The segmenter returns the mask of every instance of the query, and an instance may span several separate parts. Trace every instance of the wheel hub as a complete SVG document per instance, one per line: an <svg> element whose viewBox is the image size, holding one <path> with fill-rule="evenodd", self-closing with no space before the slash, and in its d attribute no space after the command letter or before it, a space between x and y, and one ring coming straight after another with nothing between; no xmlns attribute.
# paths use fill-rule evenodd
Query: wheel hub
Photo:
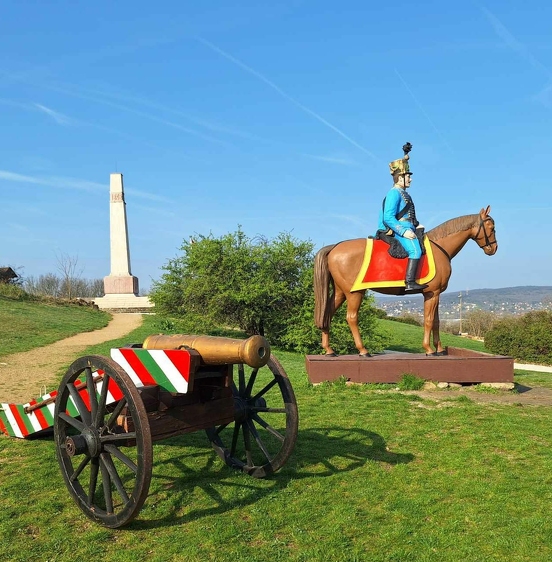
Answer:
<svg viewBox="0 0 552 562"><path fill-rule="evenodd" d="M250 413L253 408L266 408L266 400L262 397L257 398L254 402L243 397L238 396L234 396L234 420L239 423L242 423L251 417Z"/></svg>
<svg viewBox="0 0 552 562"><path fill-rule="evenodd" d="M66 438L65 443L66 452L71 457L87 453L92 457L98 457L101 451L101 445L98 432L92 426L84 429L80 435L70 436Z"/></svg>

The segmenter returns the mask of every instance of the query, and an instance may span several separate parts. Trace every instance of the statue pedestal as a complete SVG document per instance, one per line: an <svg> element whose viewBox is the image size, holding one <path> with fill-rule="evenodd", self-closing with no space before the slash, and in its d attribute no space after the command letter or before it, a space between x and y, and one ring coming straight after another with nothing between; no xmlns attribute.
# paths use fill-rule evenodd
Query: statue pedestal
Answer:
<svg viewBox="0 0 552 562"><path fill-rule="evenodd" d="M361 358L356 355L329 357L322 355L306 355L306 368L310 383L317 383L336 380L343 376L351 383L398 383L405 374L412 374L422 379L437 382L469 383L474 384L484 382L513 382L514 370L512 357L495 355L458 348L447 347L448 355L437 357L428 357L424 354L417 354L397 352L389 352L369 358Z"/></svg>
<svg viewBox="0 0 552 562"><path fill-rule="evenodd" d="M139 287L138 278L132 275L116 276L109 275L104 278L104 291L106 295L113 294L126 294L124 295L132 294L137 296L139 292Z"/></svg>

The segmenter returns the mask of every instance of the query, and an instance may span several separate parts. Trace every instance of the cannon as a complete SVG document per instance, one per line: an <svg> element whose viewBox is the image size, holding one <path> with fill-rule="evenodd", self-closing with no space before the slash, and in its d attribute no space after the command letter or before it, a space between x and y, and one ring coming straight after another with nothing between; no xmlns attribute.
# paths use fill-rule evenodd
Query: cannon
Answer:
<svg viewBox="0 0 552 562"><path fill-rule="evenodd" d="M269 343L262 336L253 336L246 340L190 335L151 335L142 342L111 350L110 357L92 355L79 358L68 369L57 391L22 406L1 404L0 429L12 436L23 437L53 427L56 454L66 486L79 508L91 519L107 527L117 528L127 524L137 516L147 497L152 475L153 443L173 436L204 430L212 447L226 465L257 478L266 477L283 466L291 454L297 437L298 413L293 389L283 368L271 352Z"/></svg>

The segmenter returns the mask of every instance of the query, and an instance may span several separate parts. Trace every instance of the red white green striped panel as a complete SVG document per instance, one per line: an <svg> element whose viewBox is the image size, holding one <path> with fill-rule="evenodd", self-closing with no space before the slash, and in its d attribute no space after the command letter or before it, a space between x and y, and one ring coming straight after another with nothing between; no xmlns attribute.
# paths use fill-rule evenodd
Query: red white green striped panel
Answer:
<svg viewBox="0 0 552 562"><path fill-rule="evenodd" d="M187 393L190 373L190 354L185 350L149 350L125 348L111 350L111 356L127 373L138 388L148 385L158 385L170 392ZM49 428L53 427L55 403L47 404L29 413L25 413L25 408L56 396L57 391L53 391L44 395L38 400L32 400L28 403L23 405L0 403L0 432L13 437L24 438ZM117 402L123 395L114 380L110 378L107 396L107 404ZM72 398L69 397L67 409L70 415L78 418L78 412ZM87 389L83 388L79 392L85 404L90 408ZM103 381L99 380L96 384L96 391L99 398L102 389ZM94 377L103 375L102 371L93 372Z"/></svg>
<svg viewBox="0 0 552 562"><path fill-rule="evenodd" d="M185 350L150 350L134 348L111 349L111 358L120 365L131 378L137 387L148 385L157 385L170 392L183 394L188 392L188 384L190 373L190 353Z"/></svg>

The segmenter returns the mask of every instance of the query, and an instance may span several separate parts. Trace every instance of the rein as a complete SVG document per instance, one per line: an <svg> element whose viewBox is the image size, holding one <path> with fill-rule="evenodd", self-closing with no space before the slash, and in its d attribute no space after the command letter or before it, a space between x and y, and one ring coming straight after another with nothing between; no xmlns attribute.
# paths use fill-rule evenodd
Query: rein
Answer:
<svg viewBox="0 0 552 562"><path fill-rule="evenodd" d="M480 218L479 228L474 238L476 242L481 249L492 246L493 244L497 244L496 235L494 241L491 242L487 233L484 227L485 222L492 219L488 218L484 220L484 219ZM485 239L485 244L479 244L478 238L482 229Z"/></svg>
<svg viewBox="0 0 552 562"><path fill-rule="evenodd" d="M441 246L436 242L430 239L430 242L435 245L438 249L442 251L445 256L446 256L449 262L451 262L452 259L448 252Z"/></svg>
<svg viewBox="0 0 552 562"><path fill-rule="evenodd" d="M487 221L492 220L491 218L483 219L480 218L479 226L478 230L476 234L473 238L481 249L492 246L497 244L496 237L492 242L490 239L484 227L484 223ZM452 260L451 256L443 247L433 240L430 239L431 243L435 245L447 258L450 263ZM483 230L484 240L485 238L485 244L481 244L478 242L478 238L480 235L481 230Z"/></svg>

